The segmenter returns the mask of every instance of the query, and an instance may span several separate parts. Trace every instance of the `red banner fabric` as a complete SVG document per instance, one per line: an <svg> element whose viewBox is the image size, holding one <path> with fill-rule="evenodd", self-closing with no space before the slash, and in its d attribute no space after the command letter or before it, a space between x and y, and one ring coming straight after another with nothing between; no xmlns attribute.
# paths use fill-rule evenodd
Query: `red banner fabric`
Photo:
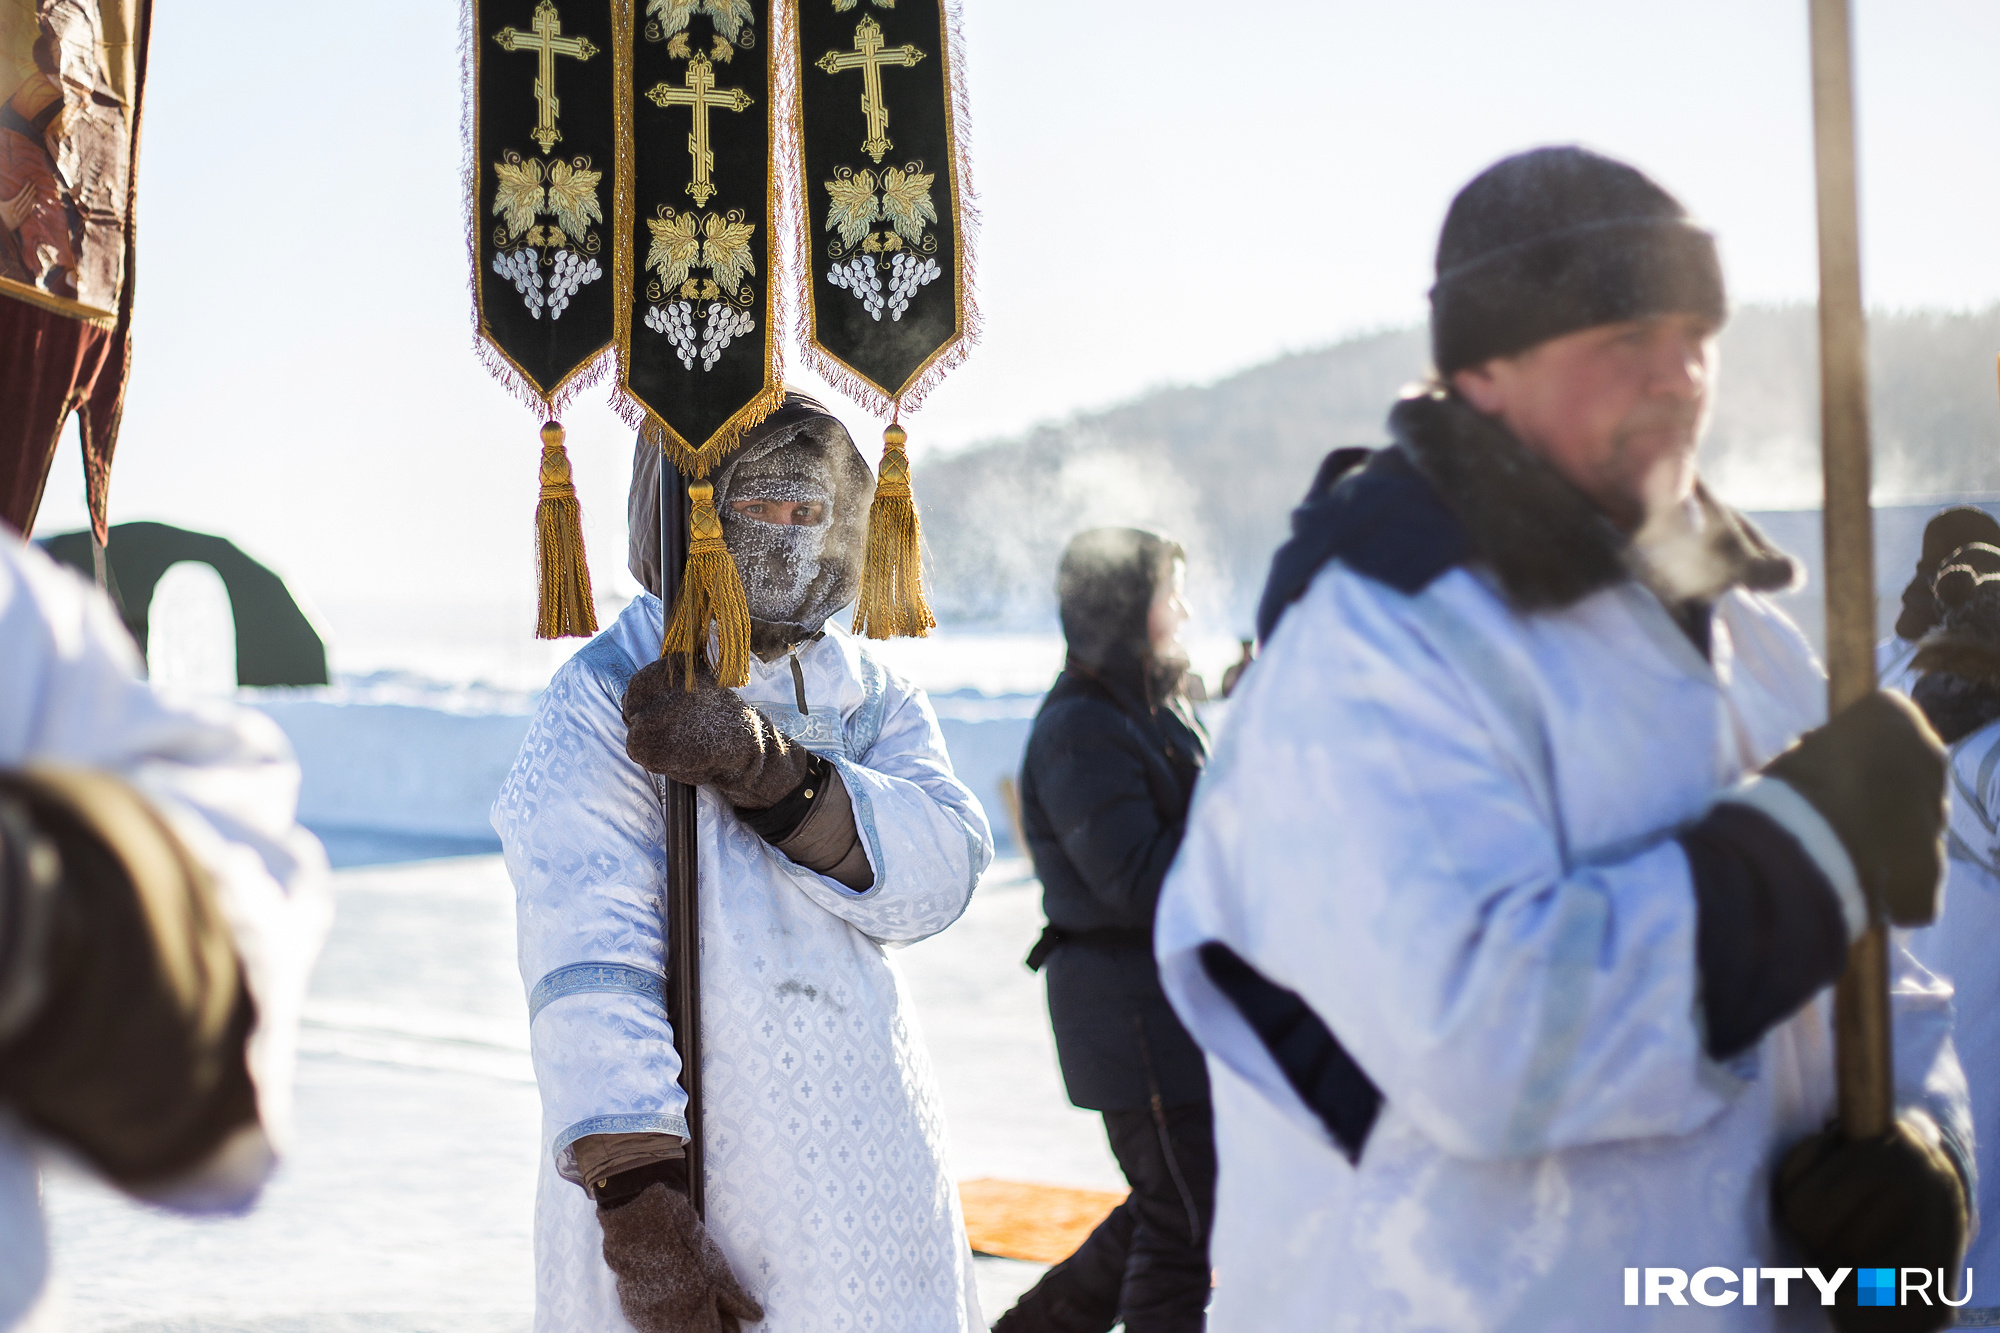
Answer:
<svg viewBox="0 0 2000 1333"><path fill-rule="evenodd" d="M60 433L72 410L82 414L87 492L101 541L108 536L101 526L119 403L122 398L125 342L122 328L115 331L0 296L0 402L7 406L0 414L0 518L24 535L31 530Z"/></svg>
<svg viewBox="0 0 2000 1333"><path fill-rule="evenodd" d="M0 410L0 518L25 534L33 524L61 429L73 410L81 419L88 504L98 539L106 540L108 479L129 362L128 336L132 306L132 205L151 0L0 0Z"/></svg>

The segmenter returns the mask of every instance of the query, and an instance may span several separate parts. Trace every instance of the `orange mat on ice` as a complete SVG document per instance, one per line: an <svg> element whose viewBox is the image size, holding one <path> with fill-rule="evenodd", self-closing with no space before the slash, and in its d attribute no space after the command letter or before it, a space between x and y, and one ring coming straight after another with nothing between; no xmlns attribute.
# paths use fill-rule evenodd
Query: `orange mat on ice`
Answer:
<svg viewBox="0 0 2000 1333"><path fill-rule="evenodd" d="M959 1186L970 1246L975 1253L1052 1264L1066 1258L1127 1195L1123 1193L992 1179L964 1181Z"/></svg>

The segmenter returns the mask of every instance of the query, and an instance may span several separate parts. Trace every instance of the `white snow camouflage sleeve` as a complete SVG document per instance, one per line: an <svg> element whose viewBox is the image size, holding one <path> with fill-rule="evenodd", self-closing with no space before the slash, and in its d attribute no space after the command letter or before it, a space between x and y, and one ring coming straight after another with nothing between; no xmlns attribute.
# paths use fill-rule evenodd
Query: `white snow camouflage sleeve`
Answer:
<svg viewBox="0 0 2000 1333"><path fill-rule="evenodd" d="M1517 1158L1604 1142L1694 1132L1732 1098L1738 1080L1704 1052L1696 909L1688 862L1670 826L1567 856L1536 775L1547 771L1471 669L1429 637L1414 602L1343 571L1327 571L1310 594L1314 614L1290 614L1247 689L1207 773L1160 913L1160 948L1167 989L1203 1045L1318 1137L1326 1132L1230 1002L1206 978L1196 949L1218 940L1310 1005L1394 1106L1444 1151L1470 1159ZM1934 998L1916 977L1898 974L1898 1054L1906 1085L1957 1076ZM1419 596L1451 598L1473 620L1494 605L1461 570ZM1615 738L1605 738L1606 787L1646 782ZM1659 745L1713 745L1705 736L1652 738ZM1957 1098L1922 1098L1949 1119Z"/></svg>

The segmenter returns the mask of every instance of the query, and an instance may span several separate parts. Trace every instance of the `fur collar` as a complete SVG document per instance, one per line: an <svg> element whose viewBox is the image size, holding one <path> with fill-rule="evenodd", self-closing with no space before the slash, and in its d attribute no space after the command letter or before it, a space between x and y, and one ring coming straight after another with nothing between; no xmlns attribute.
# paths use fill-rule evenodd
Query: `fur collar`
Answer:
<svg viewBox="0 0 2000 1333"><path fill-rule="evenodd" d="M1919 673L1944 672L1989 689L2000 689L2000 584L1990 584L1977 590L1964 604L1945 612L1942 625L1924 638L1911 664Z"/></svg>
<svg viewBox="0 0 2000 1333"><path fill-rule="evenodd" d="M1473 557L1489 566L1512 604L1521 612L1561 609L1628 579L1638 579L1672 605L1711 600L1734 587L1773 592L1796 584L1798 567L1749 522L1698 485L1693 505L1674 522L1650 526L1637 542L1549 466L1533 456L1499 423L1480 414L1450 391L1433 388L1398 402L1388 422L1398 441L1464 529Z"/></svg>
<svg viewBox="0 0 2000 1333"><path fill-rule="evenodd" d="M1965 603L1945 612L1941 626L1923 638L1911 664L1919 676L1910 693L1942 740L1950 744L2000 718L2000 582L1979 587Z"/></svg>

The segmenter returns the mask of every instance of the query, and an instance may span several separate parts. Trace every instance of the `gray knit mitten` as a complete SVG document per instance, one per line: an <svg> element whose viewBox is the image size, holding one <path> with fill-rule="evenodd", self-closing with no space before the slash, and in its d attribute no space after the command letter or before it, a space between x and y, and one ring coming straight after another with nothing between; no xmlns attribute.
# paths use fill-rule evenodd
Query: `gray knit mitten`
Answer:
<svg viewBox="0 0 2000 1333"><path fill-rule="evenodd" d="M687 690L674 664L663 659L647 665L632 676L623 704L629 758L650 772L691 785L709 785L733 805L756 809L769 808L798 786L807 774L808 752L791 741L732 690L718 684L704 666L697 669L695 687Z"/></svg>
<svg viewBox="0 0 2000 1333"><path fill-rule="evenodd" d="M708 1235L686 1196L656 1181L626 1203L598 1209L605 1261L616 1277L621 1309L638 1333L741 1333L741 1321L758 1322L764 1318L763 1308L742 1289L716 1242Z"/></svg>

